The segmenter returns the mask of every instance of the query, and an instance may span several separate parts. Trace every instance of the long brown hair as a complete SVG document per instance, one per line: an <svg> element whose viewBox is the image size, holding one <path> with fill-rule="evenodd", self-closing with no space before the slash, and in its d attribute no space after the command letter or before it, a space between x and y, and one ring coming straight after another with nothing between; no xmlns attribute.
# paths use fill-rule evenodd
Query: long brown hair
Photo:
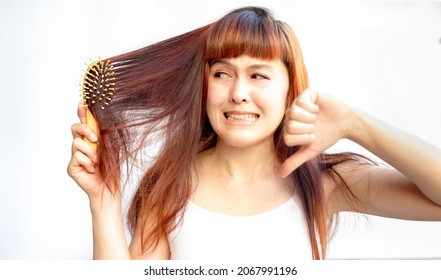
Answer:
<svg viewBox="0 0 441 280"><path fill-rule="evenodd" d="M187 204L192 184L191 175L194 161L198 153L214 146L217 138L207 118L205 109L206 95L205 71L211 62L219 58L229 58L244 55L265 59L280 58L287 67L290 81L288 105L310 84L299 44L293 31L286 23L274 19L270 11L259 7L246 7L232 11L218 21L203 27L132 52L110 58L116 72L116 92L110 106L103 110L92 108L100 128L100 135L98 153L100 175L114 193L120 189L122 164L137 160L145 146L152 142L152 135L160 134L161 147L140 182L128 212L128 218L132 231L138 223L143 232L142 237L143 250L156 246L160 238L168 234L176 224L176 219ZM324 192L322 181L324 172L336 174L333 167L338 164L355 158L352 154L328 155L324 154L300 166L290 176L302 202L314 259L326 258L329 234ZM289 147L284 144L282 134L283 121L273 136L278 159L282 162L297 151L299 147ZM147 215L153 226L146 232Z"/></svg>

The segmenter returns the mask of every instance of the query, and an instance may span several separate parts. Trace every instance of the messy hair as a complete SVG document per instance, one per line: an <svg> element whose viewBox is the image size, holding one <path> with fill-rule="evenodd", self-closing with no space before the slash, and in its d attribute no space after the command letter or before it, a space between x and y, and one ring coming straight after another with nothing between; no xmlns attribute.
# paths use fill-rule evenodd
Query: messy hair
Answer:
<svg viewBox="0 0 441 280"><path fill-rule="evenodd" d="M99 174L113 192L119 190L121 182L121 166L140 155L143 148L150 143L153 135L160 134L161 147L142 177L129 209L128 219L133 231L136 225L142 230L142 246L144 251L157 245L160 239L172 231L190 196L192 183L192 167L197 154L216 145L217 137L208 120L205 107L207 90L205 71L217 59L237 57L243 55L264 59L281 59L287 68L290 82L287 104L291 104L298 95L309 86L308 76L299 43L292 29L285 23L275 19L269 10L259 7L245 7L232 11L217 21L187 33L109 59L116 70L116 92L110 105L104 110L91 108L100 128L98 151ZM356 158L351 154L328 155L324 154L305 163L289 175L296 192L300 197L308 227L313 259L326 258L329 233L322 178L324 173L336 174L333 166ZM282 135L283 120L273 136L278 160L283 162L300 148L285 146ZM147 230L147 216L150 224Z"/></svg>

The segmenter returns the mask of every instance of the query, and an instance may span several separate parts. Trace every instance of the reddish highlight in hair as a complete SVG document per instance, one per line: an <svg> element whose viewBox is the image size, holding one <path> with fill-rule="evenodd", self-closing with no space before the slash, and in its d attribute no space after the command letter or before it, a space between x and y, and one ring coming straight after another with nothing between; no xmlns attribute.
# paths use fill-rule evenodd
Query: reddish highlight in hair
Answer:
<svg viewBox="0 0 441 280"><path fill-rule="evenodd" d="M212 25L206 43L205 54L208 65L219 59L226 58L233 58L242 55L246 55L266 60L281 59L285 64L289 72L290 86L289 96L287 101L290 105L295 98L303 90L309 86L308 77L299 43L293 31L286 23L274 19L270 11L264 8L256 7L247 7L234 10Z"/></svg>

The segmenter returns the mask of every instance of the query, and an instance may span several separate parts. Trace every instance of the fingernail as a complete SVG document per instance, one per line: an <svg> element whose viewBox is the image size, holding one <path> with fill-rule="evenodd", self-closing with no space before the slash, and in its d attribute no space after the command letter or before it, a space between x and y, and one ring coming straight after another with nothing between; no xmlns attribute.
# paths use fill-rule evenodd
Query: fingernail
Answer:
<svg viewBox="0 0 441 280"><path fill-rule="evenodd" d="M98 138L96 134L95 133L91 133L89 137L90 141L95 142L99 141L98 140Z"/></svg>

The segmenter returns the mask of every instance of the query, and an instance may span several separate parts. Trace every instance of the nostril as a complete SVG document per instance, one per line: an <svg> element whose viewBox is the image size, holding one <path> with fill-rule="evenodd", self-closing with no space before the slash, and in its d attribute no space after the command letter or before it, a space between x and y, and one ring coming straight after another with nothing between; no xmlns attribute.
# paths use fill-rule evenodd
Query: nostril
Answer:
<svg viewBox="0 0 441 280"><path fill-rule="evenodd" d="M235 97L231 98L231 101L235 103L238 103L247 102L247 99L245 98L239 99L241 98L233 98Z"/></svg>

